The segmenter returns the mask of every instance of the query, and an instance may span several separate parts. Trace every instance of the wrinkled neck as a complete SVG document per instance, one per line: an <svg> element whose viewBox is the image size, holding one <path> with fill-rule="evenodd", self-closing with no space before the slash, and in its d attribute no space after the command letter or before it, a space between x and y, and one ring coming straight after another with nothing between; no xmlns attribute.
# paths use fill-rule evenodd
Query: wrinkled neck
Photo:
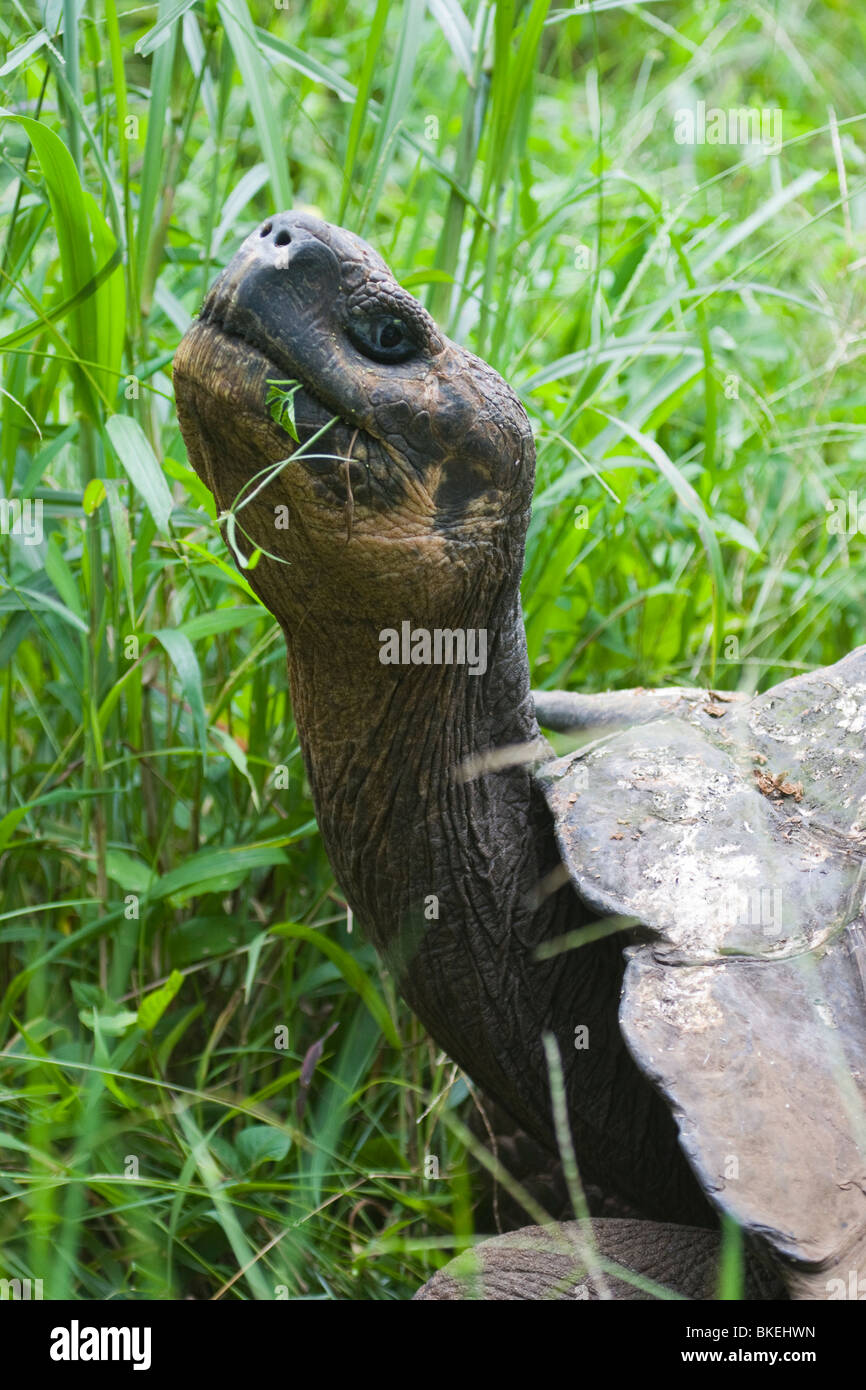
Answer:
<svg viewBox="0 0 866 1390"><path fill-rule="evenodd" d="M356 622L289 640L289 661L295 716L308 768L319 823L340 882L376 947L392 962L398 957L412 970L404 938L422 921L439 924L439 932L471 932L477 916L497 918L496 937L507 938L509 913L501 905L533 887L538 865L527 835L531 819L530 766L526 760L484 772L483 762L511 747L525 750L539 738L530 691L523 628L516 599L488 623L487 669L472 675L469 664L382 665L377 634L360 641Z"/></svg>
<svg viewBox="0 0 866 1390"><path fill-rule="evenodd" d="M287 637L294 709L321 831L336 876L355 914L398 980L400 991L442 1048L527 1131L554 1150L549 1079L542 1036L550 1031L559 1045L579 1162L584 1173L643 1203L649 1215L706 1222L706 1202L680 1157L671 1115L638 1072L624 1046L617 1020L623 941L613 936L539 962L538 944L584 925L592 918L568 882L547 894L537 891L561 866L552 819L528 761L511 760L505 750L530 747L538 739L519 602L505 599L489 616L488 670L477 677L456 666L382 667L377 643L360 641L357 621ZM501 765L466 777L459 770L499 752ZM577 1052L576 1029L587 1030L589 1048Z"/></svg>
<svg viewBox="0 0 866 1390"><path fill-rule="evenodd" d="M488 619L487 670L478 676L457 665L384 667L378 659L378 643L360 642L357 624L289 639L289 661L295 713L321 830L336 876L362 926L398 978L402 993L439 1043L483 1085L513 1096L516 1072L524 1071L528 1091L537 1090L526 1067L526 1033L538 1040L554 987L554 969L533 959L537 941L566 928L578 905L570 888L537 905L537 886L559 862L550 818L528 761L510 761L509 749L526 752L540 738L530 691L524 631L517 597L504 600ZM512 1110L545 1110L542 1095L512 1103ZM491 771L471 766L498 753L502 765Z"/></svg>

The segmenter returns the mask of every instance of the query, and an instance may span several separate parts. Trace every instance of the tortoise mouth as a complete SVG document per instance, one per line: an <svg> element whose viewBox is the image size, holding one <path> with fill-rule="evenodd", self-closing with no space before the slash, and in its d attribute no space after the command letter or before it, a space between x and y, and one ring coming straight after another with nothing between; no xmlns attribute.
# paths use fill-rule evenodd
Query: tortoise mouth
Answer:
<svg viewBox="0 0 866 1390"><path fill-rule="evenodd" d="M268 465L297 459L310 479L318 500L343 512L347 505L380 509L389 505L396 481L392 462L372 435L343 419L285 360L281 361L270 344L267 348L246 325L226 324L218 309L209 303L181 341L174 359L175 394L181 421L187 420L186 436L208 444L190 453L190 459L205 484L227 505L226 488L243 491ZM297 439L272 417L267 401L269 381L301 381L293 400ZM380 482L376 497L371 490L370 461L376 461Z"/></svg>
<svg viewBox="0 0 866 1390"><path fill-rule="evenodd" d="M264 360L269 370L267 381L299 382L303 395L330 418L336 417L346 429L352 429L350 425L309 383L298 371L297 367L286 358L281 357L273 342L265 340L265 335L255 332L255 320L251 319L249 323L240 323L229 318L231 306L217 301L213 303L206 300L197 323L205 324L223 339L240 343Z"/></svg>
<svg viewBox="0 0 866 1390"><path fill-rule="evenodd" d="M226 381L230 378L232 407L270 427L285 444L285 456L293 456L301 450L300 458L309 472L323 479L345 468L350 444L357 469L377 446L376 436L346 420L298 371L296 366L256 333L254 324L227 320L228 305L222 305L209 297L178 349L175 359L175 376L190 379L200 391L223 398ZM267 403L268 388L270 383L299 382L299 388L292 398L298 440L272 416ZM363 481L363 473L352 471L355 483ZM316 435L321 435L308 453L305 448ZM344 484L338 486L341 501Z"/></svg>

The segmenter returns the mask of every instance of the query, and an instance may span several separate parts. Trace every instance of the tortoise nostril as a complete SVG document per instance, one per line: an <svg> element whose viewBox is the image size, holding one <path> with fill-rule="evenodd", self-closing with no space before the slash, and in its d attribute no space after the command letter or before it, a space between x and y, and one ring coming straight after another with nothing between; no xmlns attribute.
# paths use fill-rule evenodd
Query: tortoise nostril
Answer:
<svg viewBox="0 0 866 1390"><path fill-rule="evenodd" d="M277 234L274 240L275 245L280 247L288 245L291 241L291 237L288 231L282 228Z"/></svg>
<svg viewBox="0 0 866 1390"><path fill-rule="evenodd" d="M272 229L272 222L268 222L264 224L260 231L260 237L263 238L269 235Z"/></svg>

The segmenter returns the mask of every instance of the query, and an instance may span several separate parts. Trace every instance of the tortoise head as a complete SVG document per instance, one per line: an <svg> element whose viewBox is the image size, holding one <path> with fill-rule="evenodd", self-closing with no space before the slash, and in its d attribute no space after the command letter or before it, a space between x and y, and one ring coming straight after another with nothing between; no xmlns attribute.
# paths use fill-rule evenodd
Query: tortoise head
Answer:
<svg viewBox="0 0 866 1390"><path fill-rule="evenodd" d="M385 625L406 618L458 624L505 583L517 589L533 480L534 447L527 417L515 395L492 368L445 337L422 306L398 284L383 260L359 237L305 213L288 212L270 218L249 236L210 290L201 313L179 346L173 367L180 423L192 463L224 513L234 512L233 541L242 554L263 551L249 578L261 597L288 630L306 616ZM268 400L274 381L281 383L281 424Z"/></svg>

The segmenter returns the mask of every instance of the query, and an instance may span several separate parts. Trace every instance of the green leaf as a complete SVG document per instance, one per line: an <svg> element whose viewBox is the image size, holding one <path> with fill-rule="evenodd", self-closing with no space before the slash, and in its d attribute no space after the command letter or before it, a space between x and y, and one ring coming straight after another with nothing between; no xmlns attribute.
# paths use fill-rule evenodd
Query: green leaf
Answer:
<svg viewBox="0 0 866 1390"><path fill-rule="evenodd" d="M262 949L269 936L268 931L263 931L255 936L247 948L248 958L244 981L244 1002L248 1004L250 995L258 970L258 965Z"/></svg>
<svg viewBox="0 0 866 1390"><path fill-rule="evenodd" d="M21 586L7 586L5 590L1 611L23 610L29 612L44 610L52 612L68 623L85 633L89 631L87 624L75 613L49 594ZM0 578L0 589L5 588Z"/></svg>
<svg viewBox="0 0 866 1390"><path fill-rule="evenodd" d="M108 1036L120 1036L128 1032L130 1028L139 1022L139 1015L135 1012L121 1011L113 1015L102 1014L97 1010L79 1010L79 1018L85 1027L95 1031L97 1027L104 1034Z"/></svg>
<svg viewBox="0 0 866 1390"><path fill-rule="evenodd" d="M31 56L45 45L51 43L47 31L43 28L38 31L9 51L8 57L0 69L0 77L6 77L20 66L28 61Z"/></svg>
<svg viewBox="0 0 866 1390"><path fill-rule="evenodd" d="M100 478L92 478L88 483L84 491L82 504L85 515L90 516L97 510L106 496L105 482Z"/></svg>
<svg viewBox="0 0 866 1390"><path fill-rule="evenodd" d="M59 596L67 607L81 619L83 619L80 590L60 548L60 537L56 532L44 550L45 568L46 572Z"/></svg>
<svg viewBox="0 0 866 1390"><path fill-rule="evenodd" d="M292 379L281 381L268 379L268 391L265 404L269 407L271 416L276 424L287 431L295 442L300 442L295 418L294 395L301 387L301 383Z"/></svg>
<svg viewBox="0 0 866 1390"><path fill-rule="evenodd" d="M180 625L176 630L184 635L192 642L270 617L262 605L251 606L245 605L226 608L218 608L213 611L197 614Z"/></svg>
<svg viewBox="0 0 866 1390"><path fill-rule="evenodd" d="M81 367L76 374L79 391L89 413L96 416L98 394L109 400L117 388L125 315L125 286L117 242L93 197L82 188L75 162L59 137L41 122L25 116L19 116L0 108L0 121L16 120L28 136L39 163L51 208L60 257L63 286L70 303L68 315L73 349L79 358L97 362L105 371ZM95 282L98 269L111 262L117 256L116 268L97 286Z"/></svg>
<svg viewBox="0 0 866 1390"><path fill-rule="evenodd" d="M390 1043L397 1048L401 1047L400 1037L385 1003L378 991L356 960L343 948L319 931L293 921L275 925L270 929L273 934L303 940L315 946L336 965L346 982L360 997Z"/></svg>
<svg viewBox="0 0 866 1390"><path fill-rule="evenodd" d="M159 531L165 535L170 535L169 518L174 505L169 489L154 453L140 425L131 416L115 415L106 420L106 430L116 454L132 483L143 499Z"/></svg>
<svg viewBox="0 0 866 1390"><path fill-rule="evenodd" d="M291 1146L291 1137L268 1125L254 1125L243 1130L235 1137L234 1146L248 1172L263 1161L279 1161L285 1158Z"/></svg>
<svg viewBox="0 0 866 1390"><path fill-rule="evenodd" d="M184 977L180 971L174 970L164 984L144 997L140 1005L136 1016L139 1026L149 1032L156 1026L165 1011L177 994L182 986Z"/></svg>
<svg viewBox="0 0 866 1390"><path fill-rule="evenodd" d="M73 801L78 803L97 796L111 794L112 789L107 787L103 789L60 788L33 799L19 806L15 807L0 819L0 851L5 848L21 820L34 808L47 805Z"/></svg>
<svg viewBox="0 0 866 1390"><path fill-rule="evenodd" d="M184 543L184 548L186 553L197 556L205 566L217 569L220 573L231 585L240 589L253 601L258 601L257 596L249 585L236 568L216 554L211 553L202 546L187 539ZM264 609L263 616L268 616Z"/></svg>
<svg viewBox="0 0 866 1390"><path fill-rule="evenodd" d="M724 617L726 601L726 586L720 546L711 521L699 496L656 440L625 421L596 407L602 415L618 427L630 438L644 449L672 488L681 505L694 519L708 560L713 587L713 621L715 647L721 642L724 630Z"/></svg>
<svg viewBox="0 0 866 1390"><path fill-rule="evenodd" d="M761 555L761 546L750 529L736 519L724 513L715 512L713 516L713 523L718 534L726 537L741 547L756 555Z"/></svg>
<svg viewBox="0 0 866 1390"><path fill-rule="evenodd" d="M187 858L184 862L157 881L148 894L151 900L168 897L181 902L191 897L213 892L226 892L238 886L253 870L286 863L286 856L280 849L272 846L256 845L252 846L233 846L216 850L203 850Z"/></svg>
<svg viewBox="0 0 866 1390"><path fill-rule="evenodd" d="M381 114L371 155L359 223L362 230L364 222L375 214L394 146L401 126L406 123L413 95L413 82L418 54L424 30L424 0L407 0L402 10L402 23L393 59L379 75L385 89Z"/></svg>
<svg viewBox="0 0 866 1390"><path fill-rule="evenodd" d="M256 809L260 810L260 801L257 787L249 770L247 755L237 742L224 730L215 725L211 730L212 737L222 748L231 761L248 783L250 790L251 799Z"/></svg>
<svg viewBox="0 0 866 1390"><path fill-rule="evenodd" d="M172 76L180 26L175 7L163 0L159 7L161 20L166 21L165 41L161 42L150 63L148 76L147 127L144 155L141 165L135 245L137 262L136 274L140 285L146 289L154 272L153 257L156 251L162 251L158 201L161 194L168 196L166 172L171 141L165 136L171 124L171 98Z"/></svg>
<svg viewBox="0 0 866 1390"><path fill-rule="evenodd" d="M290 209L293 201L287 154L280 137L280 123L276 120L268 96L267 71L261 57L252 20L245 0L218 0L218 9L224 25L226 38L230 44L243 79L243 88L251 109L259 146L269 169L272 197L277 209Z"/></svg>
<svg viewBox="0 0 866 1390"><path fill-rule="evenodd" d="M107 496L110 522L114 544L115 557L122 580L130 619L134 621L135 607L133 568L133 550L128 511L120 494L125 485L122 479L105 480L104 486Z"/></svg>
<svg viewBox="0 0 866 1390"><path fill-rule="evenodd" d="M176 481L180 482L196 504L203 510L213 522L216 518L216 509L212 493L198 477L191 468L168 455L163 458L162 466L164 474Z"/></svg>
<svg viewBox="0 0 866 1390"><path fill-rule="evenodd" d="M138 40L135 45L135 52L143 57L148 55L164 44L170 36L170 30L172 25L192 8L197 0L175 0L174 4L166 6L157 23Z"/></svg>
<svg viewBox="0 0 866 1390"><path fill-rule="evenodd" d="M163 646L176 670L186 699L190 706L200 750L204 758L207 751L207 721L200 668L193 648L187 636L176 629L160 629L149 634Z"/></svg>
<svg viewBox="0 0 866 1390"><path fill-rule="evenodd" d="M141 895L146 894L154 878L154 871L140 859L124 851L116 849L108 849L105 858L107 877L127 892Z"/></svg>

